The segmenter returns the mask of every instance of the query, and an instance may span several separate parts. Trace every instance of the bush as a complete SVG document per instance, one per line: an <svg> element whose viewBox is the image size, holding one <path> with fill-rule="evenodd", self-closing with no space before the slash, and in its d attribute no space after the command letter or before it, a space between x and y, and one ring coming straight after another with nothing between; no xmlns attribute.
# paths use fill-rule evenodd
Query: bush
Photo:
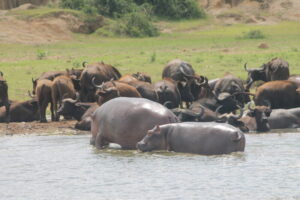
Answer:
<svg viewBox="0 0 300 200"><path fill-rule="evenodd" d="M59 5L60 7L65 8L71 9L80 10L83 8L84 4L84 0L60 0Z"/></svg>
<svg viewBox="0 0 300 200"><path fill-rule="evenodd" d="M135 37L151 37L158 36L159 34L158 30L151 22L146 16L146 15L141 13L135 12L136 13L131 13L125 16L124 20L125 22L125 31L128 36Z"/></svg>
<svg viewBox="0 0 300 200"><path fill-rule="evenodd" d="M103 15L115 18L119 18L128 13L129 13L133 12L137 10L137 5L132 1L134 0L94 0L94 4L98 11L98 13Z"/></svg>
<svg viewBox="0 0 300 200"><path fill-rule="evenodd" d="M265 35L261 32L263 31L257 30L252 30L250 31L246 33L245 32L242 38L245 39L261 39L265 38Z"/></svg>
<svg viewBox="0 0 300 200"><path fill-rule="evenodd" d="M135 0L136 3L140 5L147 3L152 5L154 9L154 13L159 16L165 17L171 19L183 19L200 18L204 18L205 14L204 10L200 8L195 0Z"/></svg>

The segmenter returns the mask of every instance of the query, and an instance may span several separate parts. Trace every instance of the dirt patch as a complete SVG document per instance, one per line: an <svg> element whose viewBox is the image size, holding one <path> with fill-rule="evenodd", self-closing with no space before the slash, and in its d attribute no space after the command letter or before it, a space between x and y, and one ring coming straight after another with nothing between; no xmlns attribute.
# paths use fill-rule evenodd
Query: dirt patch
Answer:
<svg viewBox="0 0 300 200"><path fill-rule="evenodd" d="M205 7L206 11L210 14L216 17L220 22L228 24L241 23L269 24L276 23L283 20L287 20L300 21L300 16L299 12L300 8L300 0L199 0L200 4ZM228 2L236 2L232 4Z"/></svg>
<svg viewBox="0 0 300 200"><path fill-rule="evenodd" d="M12 12L8 11L0 11L0 43L12 43L35 44L39 44L50 43L59 41L64 40L68 40L72 39L72 33L84 33L86 34L91 33L104 24L104 18L101 16L97 16L91 19L80 17L68 12L60 11L49 12L49 14L44 16L38 17L27 17L21 16L17 14L12 14L16 10L32 9L32 6L27 4L13 10Z"/></svg>
<svg viewBox="0 0 300 200"><path fill-rule="evenodd" d="M90 132L88 131L80 131L73 128L75 124L78 121L72 120L70 121L51 122L47 123L31 122L10 123L9 124L3 123L0 124L0 135L5 135L24 134L31 134L44 135L69 134L90 134Z"/></svg>

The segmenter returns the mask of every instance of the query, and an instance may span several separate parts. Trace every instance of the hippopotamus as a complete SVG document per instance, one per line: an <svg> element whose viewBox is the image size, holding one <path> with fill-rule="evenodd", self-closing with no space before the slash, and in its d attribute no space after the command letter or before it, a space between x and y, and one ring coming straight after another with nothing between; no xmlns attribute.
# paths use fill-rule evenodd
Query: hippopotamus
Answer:
<svg viewBox="0 0 300 200"><path fill-rule="evenodd" d="M137 144L138 149L143 152L155 150L165 150L177 152L199 154L208 155L227 154L233 152L240 151L244 151L245 145L245 137L243 133L238 129L228 124L222 124L214 122L185 122L183 123L177 123L162 125L157 125L152 129L148 131L146 136L139 142Z"/></svg>
<svg viewBox="0 0 300 200"><path fill-rule="evenodd" d="M92 116L91 132L92 132L91 144L95 145L99 150L110 143L117 143L124 149L136 149L136 143L142 139L147 134L147 130L151 129L154 125L159 124L159 125L179 122L176 116L169 110L160 104L147 99L142 98L122 97L118 97L105 103L95 110Z"/></svg>

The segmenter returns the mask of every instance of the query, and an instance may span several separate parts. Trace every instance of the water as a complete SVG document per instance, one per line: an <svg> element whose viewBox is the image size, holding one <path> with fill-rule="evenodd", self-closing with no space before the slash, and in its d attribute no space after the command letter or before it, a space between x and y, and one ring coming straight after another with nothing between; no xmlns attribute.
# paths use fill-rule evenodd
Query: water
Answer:
<svg viewBox="0 0 300 200"><path fill-rule="evenodd" d="M246 151L242 153L234 153L230 155L216 156L205 156L164 152L146 153L140 153L136 151L123 151L115 149L104 150L100 151L89 145L89 136L85 135L67 136L6 136L0 137L0 200L30 200L57 199L61 200L120 199L135 199L139 200L146 199L189 199L264 199L277 200L300 199L300 133L274 133L272 134L246 135Z"/></svg>

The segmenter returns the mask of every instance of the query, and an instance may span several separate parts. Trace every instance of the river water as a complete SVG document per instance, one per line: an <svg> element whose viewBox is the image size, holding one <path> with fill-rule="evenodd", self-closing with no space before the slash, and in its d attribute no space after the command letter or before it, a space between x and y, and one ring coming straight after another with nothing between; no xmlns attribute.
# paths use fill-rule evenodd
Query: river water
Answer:
<svg viewBox="0 0 300 200"><path fill-rule="evenodd" d="M234 153L229 155L215 156L206 156L165 152L143 153L135 151L124 151L114 148L103 150L97 150L89 144L89 135L72 135L40 136L36 135L16 136L0 136L0 200L32 200L57 199L61 200L124 199L135 199L139 200L160 199L201 199L205 200L212 199L232 199L279 200L300 199L300 131L293 130L288 133L246 134L246 148L244 153Z"/></svg>

